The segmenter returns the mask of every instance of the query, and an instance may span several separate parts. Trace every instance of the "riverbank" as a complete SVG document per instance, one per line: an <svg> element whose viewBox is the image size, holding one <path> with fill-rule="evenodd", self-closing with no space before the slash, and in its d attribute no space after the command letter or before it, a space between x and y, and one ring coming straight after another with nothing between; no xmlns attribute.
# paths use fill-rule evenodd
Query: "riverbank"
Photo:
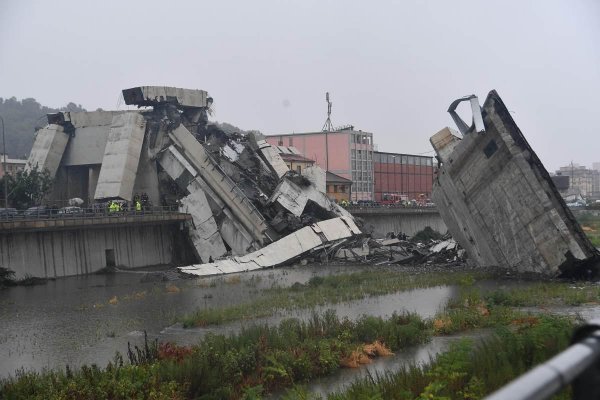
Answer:
<svg viewBox="0 0 600 400"><path fill-rule="evenodd" d="M141 352L132 351L138 357L125 362L117 357L105 368L87 366L64 368L53 367L52 371L23 373L2 383L5 391L12 390L18 395L51 385L56 391L75 387L87 396L96 390L102 393L112 387L123 387L128 396L153 394L167 398L230 398L259 398L270 391L305 383L316 377L371 360L371 356L384 356L387 350L394 352L428 340L433 336L470 332L483 328L516 331L537 327L549 318L565 319L519 311L518 306L556 304L590 304L598 301L598 288L591 284L573 285L567 282L524 282L520 280L479 280L480 276L461 269L447 276L435 270L384 270L367 266L355 266L354 270L330 265L327 270L315 267L307 274L307 267L276 270L268 274L183 281L155 284L152 291L112 295L105 304L95 303L95 307L83 306L81 312L103 312L133 305L138 310L148 299L152 305L166 299L194 295L198 300L202 292L205 308L219 309L207 304L219 292L230 300L233 294L247 293L232 301L221 303L221 310L230 307L246 307L262 296L278 298L280 289L285 288L291 293L294 286L310 300L315 289L333 293L353 292L365 278L363 297L341 302L355 304L402 295L427 282L435 282L436 276L452 282L456 289L443 299L438 311L425 318L402 309L402 304L397 304L396 314L363 316L355 314L341 316L333 312L324 312L311 317L288 319L278 323L244 319L241 325L219 327L169 330L187 336L188 340L172 342L160 336L161 344L149 345L159 338L151 333L148 346L138 340L137 345ZM369 282L382 284L379 278L388 283L387 289L374 294L369 292ZM134 381L138 381L139 392L131 392ZM205 382L206 386L192 388L193 382ZM114 337L104 339L113 341L122 335L116 331ZM382 355L373 350L373 346L381 346ZM368 278L375 270L380 273L379 277ZM337 306L325 300L322 307ZM63 392L40 392L52 396ZM220 397L211 397L211 393L220 393ZM218 372L218 378L207 378ZM119 350L123 353L127 347L123 345ZM400 292L390 294L391 288ZM414 280L405 280L408 274Z"/></svg>

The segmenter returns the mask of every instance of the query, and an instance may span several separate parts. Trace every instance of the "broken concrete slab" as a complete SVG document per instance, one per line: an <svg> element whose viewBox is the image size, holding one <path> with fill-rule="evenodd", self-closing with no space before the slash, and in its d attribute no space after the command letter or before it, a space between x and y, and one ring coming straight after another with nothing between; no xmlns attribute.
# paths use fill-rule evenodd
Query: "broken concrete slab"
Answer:
<svg viewBox="0 0 600 400"><path fill-rule="evenodd" d="M122 90L123 96L126 105L151 106L159 103L170 102L185 107L191 107L200 108L209 106L209 103L212 102L206 91L202 90L177 88L175 87L153 86L142 86Z"/></svg>
<svg viewBox="0 0 600 400"><path fill-rule="evenodd" d="M300 187L288 179L282 179L271 197L268 201L269 205L275 202L288 211L293 215L297 217L301 216L308 201L308 197L303 193Z"/></svg>
<svg viewBox="0 0 600 400"><path fill-rule="evenodd" d="M432 136L431 141L441 165L434 183L432 198L453 237L467 252L471 261L480 266L496 266L521 272L535 272L551 276L584 273L597 267L599 254L586 237L554 186L548 173L512 118L508 110L497 93L491 90L482 108L472 108L476 114L480 112L484 128L473 126L460 139L447 128Z"/></svg>
<svg viewBox="0 0 600 400"><path fill-rule="evenodd" d="M251 234L237 221L229 209L225 204L201 177L197 173L196 169L192 166L175 146L171 145L160 155L159 162L163 169L177 184L182 189L191 194L201 192L203 196L208 197L215 205L216 210L211 207L208 202L204 203L207 208L203 212L209 212L219 220L218 227L219 232L222 238L231 249L234 255L246 254L249 249L252 250L259 248ZM201 246L201 238L192 234L195 239L195 247ZM214 259L221 257L208 254ZM217 243L216 253L220 251ZM209 258L200 258L205 262ZM203 251L197 249L198 255ZM198 220L205 220L201 216ZM206 244L212 247L212 243ZM205 234L201 237L207 237Z"/></svg>
<svg viewBox="0 0 600 400"><path fill-rule="evenodd" d="M195 190L188 195L180 200L181 204L179 208L181 212L188 213L192 215L193 226L189 230L189 236L199 259L206 263L219 258L226 254L227 250L223 242L204 191L200 190Z"/></svg>
<svg viewBox="0 0 600 400"><path fill-rule="evenodd" d="M205 149L184 126L180 125L170 133L171 137L178 146L184 156L209 186L228 206L234 215L253 236L254 240L261 244L270 242L279 237L269 227L261 213L256 209L252 203L227 175L220 169L217 163L213 160Z"/></svg>
<svg viewBox="0 0 600 400"><path fill-rule="evenodd" d="M333 241L354 236L361 233L359 229L351 218L339 217L333 219L322 221L310 226L305 227L270 244L252 253L239 257L217 261L212 263L179 267L180 272L198 276L204 276L240 272L279 266L290 262L307 253L324 245L333 245Z"/></svg>
<svg viewBox="0 0 600 400"><path fill-rule="evenodd" d="M289 170L287 166L275 148L274 148L268 143L264 140L257 140L256 143L257 148L264 162L274 171L278 178L282 178Z"/></svg>
<svg viewBox="0 0 600 400"><path fill-rule="evenodd" d="M302 172L302 175L306 177L319 192L326 193L326 171L315 164L311 166L306 166Z"/></svg>
<svg viewBox="0 0 600 400"><path fill-rule="evenodd" d="M317 190L312 184L303 187L293 182L290 178L286 176L280 182L269 199L268 204L276 203L294 215L299 216L303 214L309 200L311 201L324 211L332 216L340 216L352 218L351 214L347 210L330 200L325 193Z"/></svg>

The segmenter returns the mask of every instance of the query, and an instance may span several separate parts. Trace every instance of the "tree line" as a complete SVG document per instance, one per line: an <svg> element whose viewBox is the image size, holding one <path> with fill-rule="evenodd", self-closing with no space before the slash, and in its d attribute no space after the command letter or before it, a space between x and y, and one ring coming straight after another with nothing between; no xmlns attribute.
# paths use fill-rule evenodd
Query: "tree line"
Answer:
<svg viewBox="0 0 600 400"><path fill-rule="evenodd" d="M31 150L36 129L47 125L46 114L62 111L86 111L82 106L71 102L65 106L60 108L54 108L43 106L33 98L27 98L19 101L16 97L5 99L0 97L0 116L4 121L6 148L7 155L12 158L27 158ZM4 149L0 148L0 154Z"/></svg>

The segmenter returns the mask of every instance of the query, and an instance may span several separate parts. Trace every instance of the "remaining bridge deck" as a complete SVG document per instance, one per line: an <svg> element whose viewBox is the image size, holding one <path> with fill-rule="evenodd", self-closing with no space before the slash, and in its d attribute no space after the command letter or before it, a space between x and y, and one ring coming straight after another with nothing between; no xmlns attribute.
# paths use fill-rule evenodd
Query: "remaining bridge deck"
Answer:
<svg viewBox="0 0 600 400"><path fill-rule="evenodd" d="M15 278L19 279L29 276L52 278L93 273L107 267L134 268L152 265L178 264L190 262L180 224L191 219L191 215L171 210L145 210L109 213L102 211L90 213L18 216L0 220L0 266L15 271Z"/></svg>

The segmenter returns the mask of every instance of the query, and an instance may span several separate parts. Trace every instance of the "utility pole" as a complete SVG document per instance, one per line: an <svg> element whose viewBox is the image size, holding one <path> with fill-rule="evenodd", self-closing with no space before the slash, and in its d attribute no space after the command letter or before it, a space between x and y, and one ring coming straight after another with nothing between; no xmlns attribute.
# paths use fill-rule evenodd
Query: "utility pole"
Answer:
<svg viewBox="0 0 600 400"><path fill-rule="evenodd" d="M325 155L326 171L328 171L329 170L328 165L329 151L328 153L328 133L334 130L330 119L332 107L332 102L330 101L329 92L326 92L326 101L328 105L327 118L322 130L323 131L325 132Z"/></svg>
<svg viewBox="0 0 600 400"><path fill-rule="evenodd" d="M7 176L6 155L5 134L4 121L2 117L0 115L0 120L2 123L2 131L3 153L3 170L4 192L4 200L5 208L8 208L8 190L7 181L8 183Z"/></svg>

